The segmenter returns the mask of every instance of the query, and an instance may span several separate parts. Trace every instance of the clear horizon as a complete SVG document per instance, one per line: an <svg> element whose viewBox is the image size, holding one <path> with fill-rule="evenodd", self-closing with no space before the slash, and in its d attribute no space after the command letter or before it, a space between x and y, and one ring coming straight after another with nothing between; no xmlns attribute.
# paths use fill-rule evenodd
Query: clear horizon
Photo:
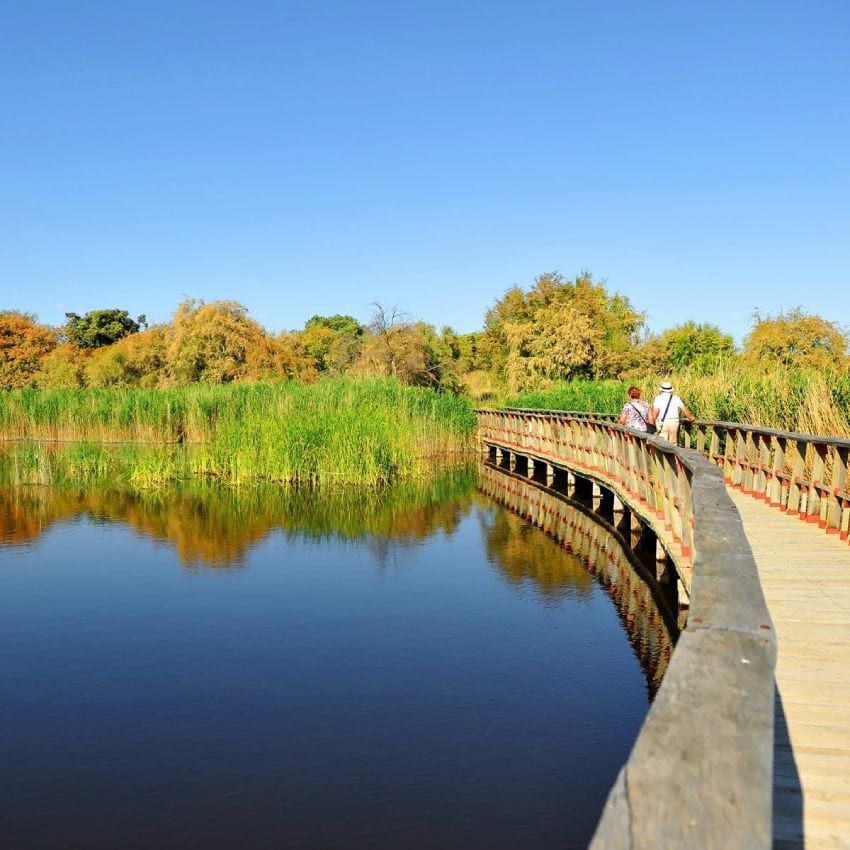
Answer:
<svg viewBox="0 0 850 850"><path fill-rule="evenodd" d="M230 2L114 4L96 1L82 5L9 2L0 11L0 308L34 312L44 323L61 324L65 312L119 307L157 322L168 320L182 297L238 300L269 330L298 329L312 314L347 313L366 321L372 301L399 306L417 319L467 332L480 329L485 312L512 284L527 288L537 275L557 269L569 278L586 268L631 299L655 332L691 320L715 324L741 341L756 309L768 315L797 306L850 326L847 286L850 263L850 107L848 103L850 6L839 2L720 4L698 9L665 2L642 7L612 0L594 4L433 3L408 8L386 3L300 5L257 2L247 9Z"/></svg>

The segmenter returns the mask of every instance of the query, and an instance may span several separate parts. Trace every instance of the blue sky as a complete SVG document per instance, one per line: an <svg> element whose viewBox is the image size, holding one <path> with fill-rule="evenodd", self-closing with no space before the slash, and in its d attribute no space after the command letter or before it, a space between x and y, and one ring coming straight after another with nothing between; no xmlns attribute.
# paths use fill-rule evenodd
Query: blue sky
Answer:
<svg viewBox="0 0 850 850"><path fill-rule="evenodd" d="M0 307L36 312L43 321L60 323L64 312L116 306L165 321L183 296L238 299L269 329L298 328L314 313L348 313L367 320L372 301L399 305L417 318L469 332L480 327L486 310L507 288L554 269L570 276L586 268L632 299L656 331L690 319L713 322L741 338L756 307L767 314L798 305L850 326L850 3L844 2L551 2L147 2L83 0L0 0Z"/></svg>

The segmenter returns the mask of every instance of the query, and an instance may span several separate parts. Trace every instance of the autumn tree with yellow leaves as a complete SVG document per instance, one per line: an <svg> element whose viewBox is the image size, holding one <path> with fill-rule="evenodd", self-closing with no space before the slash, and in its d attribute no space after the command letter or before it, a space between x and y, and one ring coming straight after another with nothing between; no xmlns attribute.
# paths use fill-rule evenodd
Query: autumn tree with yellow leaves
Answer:
<svg viewBox="0 0 850 850"><path fill-rule="evenodd" d="M637 336L644 324L643 315L635 309L627 297L617 293L610 294L603 283L595 283L588 271L570 280L555 271L538 277L527 293L519 287L511 288L486 314L484 332L480 347L485 353L490 369L504 375L510 390L520 390L553 381L577 378L604 378L618 375L634 361Z"/></svg>

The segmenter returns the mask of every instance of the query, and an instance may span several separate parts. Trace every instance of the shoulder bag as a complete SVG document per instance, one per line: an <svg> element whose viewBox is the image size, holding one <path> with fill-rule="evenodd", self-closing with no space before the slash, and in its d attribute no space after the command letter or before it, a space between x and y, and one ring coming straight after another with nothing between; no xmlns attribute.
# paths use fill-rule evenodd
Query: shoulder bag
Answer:
<svg viewBox="0 0 850 850"><path fill-rule="evenodd" d="M652 434L656 433L656 426L648 421L643 415L640 410L633 403L629 403L644 423L648 434Z"/></svg>
<svg viewBox="0 0 850 850"><path fill-rule="evenodd" d="M669 411L670 406L672 401L673 394L671 393L666 407L664 413L661 418L661 420L658 426L656 426L656 430L663 424Z"/></svg>

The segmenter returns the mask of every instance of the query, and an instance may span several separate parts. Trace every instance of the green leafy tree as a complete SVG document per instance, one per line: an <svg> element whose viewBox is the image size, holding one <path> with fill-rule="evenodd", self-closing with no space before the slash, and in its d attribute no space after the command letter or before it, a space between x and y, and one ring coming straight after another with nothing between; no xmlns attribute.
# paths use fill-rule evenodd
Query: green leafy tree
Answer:
<svg viewBox="0 0 850 850"><path fill-rule="evenodd" d="M717 326L710 324L699 324L691 321L667 330L660 335L651 337L641 346L639 354L641 365L654 371L667 373L688 368L699 374L711 374L723 363L731 361L736 355L733 337L721 331Z"/></svg>
<svg viewBox="0 0 850 850"><path fill-rule="evenodd" d="M135 320L131 318L127 310L116 309L93 310L82 316L72 312L65 314L67 320L66 329L67 338L73 344L82 349L94 349L110 345L127 336L136 333L147 324L145 316L141 315Z"/></svg>
<svg viewBox="0 0 850 850"><path fill-rule="evenodd" d="M347 370L356 359L362 343L364 327L352 316L336 314L328 317L316 315L309 319L300 335L301 342L307 355L313 358L317 371L333 374L339 374Z"/></svg>
<svg viewBox="0 0 850 850"><path fill-rule="evenodd" d="M474 333L461 334L457 336L458 361L460 370L463 374L480 369L479 349L481 334L473 332Z"/></svg>

